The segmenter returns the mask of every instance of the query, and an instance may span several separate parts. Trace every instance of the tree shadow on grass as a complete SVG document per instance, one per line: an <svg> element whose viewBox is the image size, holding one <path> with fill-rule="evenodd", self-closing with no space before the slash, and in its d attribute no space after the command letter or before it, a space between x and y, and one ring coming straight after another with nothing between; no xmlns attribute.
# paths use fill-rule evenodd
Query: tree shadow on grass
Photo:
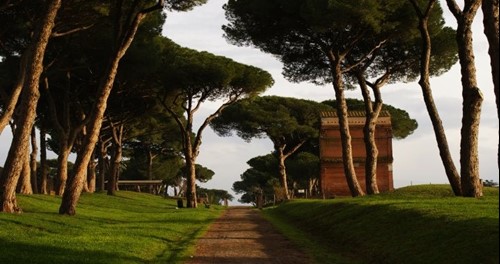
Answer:
<svg viewBox="0 0 500 264"><path fill-rule="evenodd" d="M91 263L95 264L124 263L143 263L146 261L137 257L114 254L108 252L93 250L85 250L71 249L60 247L53 245L40 245L16 242L12 242L0 239L0 263L38 264L59 263L86 264ZM79 245L74 245L74 248L78 248Z"/></svg>
<svg viewBox="0 0 500 264"><path fill-rule="evenodd" d="M189 249L195 245L195 240L205 228L201 227L196 229L189 233L185 234L179 239L170 239L162 237L156 236L150 236L154 239L163 240L166 246L164 250L161 253L157 254L157 259L156 259L150 263L175 263L182 259L186 257L186 253L187 253Z"/></svg>

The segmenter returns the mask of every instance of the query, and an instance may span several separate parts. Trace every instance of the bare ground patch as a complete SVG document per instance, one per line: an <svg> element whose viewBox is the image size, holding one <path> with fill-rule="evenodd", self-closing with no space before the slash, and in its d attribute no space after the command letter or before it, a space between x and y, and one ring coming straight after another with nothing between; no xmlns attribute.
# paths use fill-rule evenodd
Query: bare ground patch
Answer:
<svg viewBox="0 0 500 264"><path fill-rule="evenodd" d="M227 263L237 263L266 264L270 263L303 264L312 263L314 262L290 241L274 229L272 225L262 217L257 210L247 207L231 207L218 219L211 225L205 235L197 241L195 254L186 264Z"/></svg>

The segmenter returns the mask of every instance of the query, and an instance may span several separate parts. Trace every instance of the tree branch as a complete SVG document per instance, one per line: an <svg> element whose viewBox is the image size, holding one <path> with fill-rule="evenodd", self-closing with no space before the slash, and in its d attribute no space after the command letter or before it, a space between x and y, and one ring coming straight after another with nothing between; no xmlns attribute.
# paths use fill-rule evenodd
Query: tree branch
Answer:
<svg viewBox="0 0 500 264"><path fill-rule="evenodd" d="M454 16L457 19L462 16L462 12L457 4L455 0L446 0L448 7L450 11Z"/></svg>
<svg viewBox="0 0 500 264"><path fill-rule="evenodd" d="M285 153L284 153L283 157L286 159L291 155L297 151L307 140L303 140L301 141L296 145L295 146Z"/></svg>
<svg viewBox="0 0 500 264"><path fill-rule="evenodd" d="M206 118L198 130L196 136L194 143L195 148L197 149L201 143L201 136L204 129L209 125L211 121L215 118L228 106L234 103L239 98L237 97L233 97L235 98L231 98L226 102L219 107L216 111Z"/></svg>
<svg viewBox="0 0 500 264"><path fill-rule="evenodd" d="M366 54L360 59L358 61L351 65L346 67L342 72L346 72L350 71L354 68L355 68L359 66L365 61L369 59L373 54L374 53L382 47L387 41L387 39L383 39L385 40L378 41L380 42L374 47Z"/></svg>
<svg viewBox="0 0 500 264"><path fill-rule="evenodd" d="M87 26L84 26L68 30L69 31L61 32L54 32L51 34L51 38L55 38L64 36L77 32L85 30L90 28L94 26L96 24L91 24Z"/></svg>

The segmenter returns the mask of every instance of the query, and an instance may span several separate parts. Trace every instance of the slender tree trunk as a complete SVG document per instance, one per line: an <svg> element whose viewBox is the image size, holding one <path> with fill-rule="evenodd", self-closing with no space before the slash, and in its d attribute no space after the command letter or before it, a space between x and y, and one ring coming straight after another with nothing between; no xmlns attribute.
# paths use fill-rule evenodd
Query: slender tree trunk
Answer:
<svg viewBox="0 0 500 264"><path fill-rule="evenodd" d="M14 113L17 104L25 83L25 79L28 68L28 59L32 59L30 54L31 50L28 48L21 57L18 78L17 76L17 81L14 87L12 92L8 98L5 98L5 103L3 107L3 111L0 116L0 136L4 129L9 123Z"/></svg>
<svg viewBox="0 0 500 264"><path fill-rule="evenodd" d="M30 173L31 177L31 181L33 193L37 194L38 193L37 168L37 160L38 150L36 136L36 131L34 127L32 130L31 137L31 141L32 151L30 155L30 167L31 171Z"/></svg>
<svg viewBox="0 0 500 264"><path fill-rule="evenodd" d="M102 191L104 186L104 180L105 176L104 171L104 156L102 153L103 146L102 145L102 140L99 140L97 147L97 172L96 187L98 191Z"/></svg>
<svg viewBox="0 0 500 264"><path fill-rule="evenodd" d="M148 180L153 180L152 168L153 164L153 157L154 157L150 147L148 144L147 151L147 176ZM150 186L149 191L151 193L153 193L153 186Z"/></svg>
<svg viewBox="0 0 500 264"><path fill-rule="evenodd" d="M197 208L197 202L196 185L196 181L195 183L196 178L195 159L189 158L186 159L186 164L188 171L188 173L186 181L186 194L185 192L187 203L186 207L189 208Z"/></svg>
<svg viewBox="0 0 500 264"><path fill-rule="evenodd" d="M36 107L40 95L39 90L39 83L41 74L43 70L43 60L47 44L53 28L56 15L61 5L61 0L53 0L48 2L47 10L40 24L40 28L35 32L32 45L30 45L28 53L29 54L26 72L26 79L24 83L20 108L20 115L17 121L19 125L16 130L13 136L12 144L7 157L1 179L0 190L1 197L0 200L2 206L1 211L10 213L19 211L17 204L15 193L15 189L22 169L22 165L26 160L27 151L30 140L30 136L33 126L36 114Z"/></svg>
<svg viewBox="0 0 500 264"><path fill-rule="evenodd" d="M119 166L119 164L116 164L116 163L112 155L111 160L111 164L108 176L107 186L106 187L107 191L107 195L115 195L117 182L117 166Z"/></svg>
<svg viewBox="0 0 500 264"><path fill-rule="evenodd" d="M186 189L187 208L197 208L196 185L196 159L199 153L199 149L202 143L202 135L203 131L215 117L219 115L227 106L236 101L238 97L231 98L217 109L217 110L208 117L205 120L199 128L196 134L194 141L190 138L193 133L193 116L202 101L198 101L197 105L193 107L193 96L187 96L189 97L185 106L183 106L187 117L185 124L182 122L180 117L176 115L175 111L174 111L163 102L162 103L164 107L171 115L175 120L181 132L184 156L187 170Z"/></svg>
<svg viewBox="0 0 500 264"><path fill-rule="evenodd" d="M61 196L64 194L67 182L68 174L68 160L71 150L71 148L67 146L66 141L68 140L62 139L60 140L59 153L57 160L57 166L56 183L57 181L56 188L56 194Z"/></svg>
<svg viewBox="0 0 500 264"><path fill-rule="evenodd" d="M466 197L482 197L482 186L479 173L478 140L481 107L483 99L482 93L477 86L476 75L476 70L474 58L472 34L472 24L477 11L481 4L481 0L465 0L463 12L459 9L454 0L447 0L448 6L455 17L457 21L457 33L456 38L458 45L459 60L461 67L462 95L463 99L462 112L462 121L460 151L461 179L462 195Z"/></svg>
<svg viewBox="0 0 500 264"><path fill-rule="evenodd" d="M44 194L48 194L49 193L47 188L48 172L47 158L46 137L46 130L44 121L41 122L40 133L40 165L41 173L40 171L41 176L40 193Z"/></svg>
<svg viewBox="0 0 500 264"><path fill-rule="evenodd" d="M295 153L306 141L304 140L301 141L294 146L289 148L289 149L285 151L286 145L282 140L278 139L272 139L274 146L275 151L278 152L279 170L280 178L280 183L282 187L284 192L285 198L287 200L291 199L291 197L288 186L288 180L286 170L285 160L291 155Z"/></svg>
<svg viewBox="0 0 500 264"><path fill-rule="evenodd" d="M450 185L455 195L458 196L462 194L460 176L456 168L451 155L442 122L433 98L430 82L430 72L431 50L431 40L428 28L428 20L432 9L436 1L437 0L430 0L430 1L423 14L414 0L412 2L419 18L419 28L422 38L422 51L420 67L420 77L419 84L421 87L424 101L432 123L441 159Z"/></svg>
<svg viewBox="0 0 500 264"><path fill-rule="evenodd" d="M257 199L256 204L258 209L262 209L264 205L264 193L262 188L259 188L257 194L256 201Z"/></svg>
<svg viewBox="0 0 500 264"><path fill-rule="evenodd" d="M149 8L139 12L135 16L132 23L129 25L125 25L124 34L118 37L116 43L118 43L110 57L110 61L105 71L101 80L96 98L98 98L92 109L90 120L88 127L90 132L85 136L82 152L77 157L74 167L73 176L69 184L69 190L65 192L59 210L60 214L72 215L76 214L76 206L80 197L83 182L87 167L99 135L105 110L107 106L107 100L112 89L115 78L117 73L120 60L125 54L133 40L139 26L143 19L146 17L147 13L163 7L163 1L161 1L153 8Z"/></svg>
<svg viewBox="0 0 500 264"><path fill-rule="evenodd" d="M186 190L185 194L186 198L186 208L197 208L196 180L196 156L193 150L192 141L190 137L192 130L187 128L188 133L187 135L184 149L186 166L187 169ZM188 128L192 126L191 124L192 120L192 115L191 118L188 118Z"/></svg>
<svg viewBox="0 0 500 264"><path fill-rule="evenodd" d="M344 88L343 79L340 67L340 60L338 59L330 52L329 56L333 80L333 85L337 103L337 115L339 119L339 125L342 147L342 157L345 177L350 190L353 197L364 196L365 194L360 185L357 179L353 161L352 152L351 136L350 134L348 122L348 111L344 93Z"/></svg>
<svg viewBox="0 0 500 264"><path fill-rule="evenodd" d="M31 181L31 175L30 160L30 156L26 154L26 158L23 164L21 175L21 179L20 184L19 193L27 195L29 195L33 194L32 186Z"/></svg>
<svg viewBox="0 0 500 264"><path fill-rule="evenodd" d="M275 148L278 152L279 171L281 187L283 188L284 195L286 200L289 200L290 198L289 190L288 189L287 176L285 162L284 150L284 146L275 147Z"/></svg>
<svg viewBox="0 0 500 264"><path fill-rule="evenodd" d="M122 157L122 149L123 127L123 123L116 128L110 121L113 135L113 154L111 160L111 167L109 176L107 194L110 195L115 195L116 188L118 179L119 178L120 168Z"/></svg>
<svg viewBox="0 0 500 264"><path fill-rule="evenodd" d="M366 169L366 186L368 194L378 194L379 192L377 181L377 177L376 170L377 172L378 149L376 143L375 137L376 125L382 106L381 104L376 107L377 108L366 117L366 121L364 129L364 136L365 146L367 154L365 167Z"/></svg>
<svg viewBox="0 0 500 264"><path fill-rule="evenodd" d="M84 176L82 187L82 192L87 193L85 192L89 192L88 183L88 166ZM90 160L89 163L90 165Z"/></svg>
<svg viewBox="0 0 500 264"><path fill-rule="evenodd" d="M366 117L366 121L364 127L364 139L366 152L365 171L366 190L368 194L378 194L379 192L377 181L377 173L376 175L377 165L378 149L376 145L375 139L375 135L376 121L372 121L377 118L373 116L377 114L371 114Z"/></svg>
<svg viewBox="0 0 500 264"><path fill-rule="evenodd" d="M98 145L99 147L97 154L98 156L98 186L100 191L104 191L105 189L105 181L107 173L107 168L108 168L106 156L107 156L108 140L106 140L106 141L101 138Z"/></svg>
<svg viewBox="0 0 500 264"><path fill-rule="evenodd" d="M90 193L94 193L96 189L96 168L97 164L95 161L95 149L92 155L92 158L90 159L87 171L87 176L88 192Z"/></svg>
<svg viewBox="0 0 500 264"><path fill-rule="evenodd" d="M381 98L380 89L376 84L372 87L375 95L375 106L373 105L368 87L368 86L362 72L358 72L356 75L363 96L365 107L365 123L363 131L364 131L364 139L366 156L365 165L365 178L366 190L368 194L378 194L379 192L377 181L377 175L376 173L377 169L378 149L376 143L375 137L376 125L383 103Z"/></svg>
<svg viewBox="0 0 500 264"><path fill-rule="evenodd" d="M496 100L497 110L497 116L500 122L500 86L499 81L500 69L499 60L500 62L499 43L499 0L483 0L482 5L483 17L484 33L487 38L489 44L489 48L488 52L490 57L490 62L492 71L492 75L494 91ZM498 166L500 169L500 142L499 142L497 154L497 160Z"/></svg>
<svg viewBox="0 0 500 264"><path fill-rule="evenodd" d="M59 138L59 148L58 163L56 181L56 193L59 195L63 195L66 187L68 175L68 159L72 149L73 149L74 143L77 136L83 129L86 121L82 114L82 116L80 124L74 127L72 124L70 109L70 101L69 97L71 86L71 71L67 71L66 75L68 84L63 94L62 107L61 111L57 111L57 107L49 88L49 82L48 77L44 78L44 86L48 107L49 105L50 118L54 128L54 132L58 134ZM58 115L58 112L62 112L62 115Z"/></svg>
<svg viewBox="0 0 500 264"><path fill-rule="evenodd" d="M153 160L153 154L149 146L148 145L147 152L147 176L148 180L152 180L153 178L152 172Z"/></svg>
<svg viewBox="0 0 500 264"><path fill-rule="evenodd" d="M76 212L76 207L81 193L88 164L97 141L107 103L107 99L111 91L121 57L121 52L116 52L107 69L104 74L105 78L101 82L98 94L96 95L97 100L93 107L89 127L89 133L85 136L81 152L77 156L72 174L71 180L68 184L69 190L65 191L61 205L59 209L60 214L74 215Z"/></svg>

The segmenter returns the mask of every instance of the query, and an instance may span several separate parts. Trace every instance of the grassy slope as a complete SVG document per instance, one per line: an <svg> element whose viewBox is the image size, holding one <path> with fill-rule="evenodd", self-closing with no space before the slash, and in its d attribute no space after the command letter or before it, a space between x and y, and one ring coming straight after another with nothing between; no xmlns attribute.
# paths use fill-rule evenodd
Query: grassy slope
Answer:
<svg viewBox="0 0 500 264"><path fill-rule="evenodd" d="M76 216L70 217L57 214L60 201L59 197L36 195L19 197L19 202L24 211L21 215L0 214L0 263L177 263L193 250L193 242L222 211L218 209L175 209L176 201L146 194L127 192L119 192L113 197L104 194L82 195Z"/></svg>
<svg viewBox="0 0 500 264"><path fill-rule="evenodd" d="M453 197L448 186L416 186L400 189L393 193L369 197L328 200L298 200L267 211L266 216L300 244L321 263L499 263L499 244L498 189L485 189L485 198L477 199ZM103 194L83 195L79 204L77 216L72 217L62 216L56 214L61 198L38 195L18 197L24 213L20 215L0 214L0 263L177 263L191 252L194 241L222 211L215 209L175 210L175 201L140 193L118 192L118 196L112 197Z"/></svg>
<svg viewBox="0 0 500 264"><path fill-rule="evenodd" d="M453 197L449 187L445 185L426 185L406 187L389 194L358 198L345 198L330 200L299 200L287 203L273 209L265 210L265 216L316 258L317 263L464 263L499 263L499 202L498 189L485 188L485 197L480 199Z"/></svg>

